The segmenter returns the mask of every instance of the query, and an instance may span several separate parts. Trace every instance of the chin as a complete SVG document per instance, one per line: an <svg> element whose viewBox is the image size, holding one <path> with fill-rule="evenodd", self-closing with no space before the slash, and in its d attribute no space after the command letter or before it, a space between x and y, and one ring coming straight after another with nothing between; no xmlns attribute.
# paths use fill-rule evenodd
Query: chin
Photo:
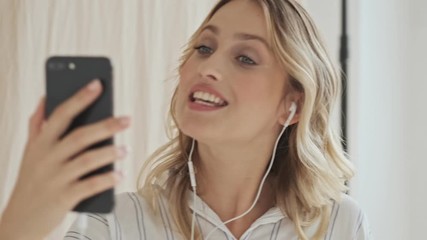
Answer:
<svg viewBox="0 0 427 240"><path fill-rule="evenodd" d="M189 122L182 124L178 125L181 132L187 136L191 137L199 142L207 143L211 143L217 141L221 142L224 140L219 133L219 131L214 129L215 128L206 127L206 125L194 123L194 122L189 121Z"/></svg>
<svg viewBox="0 0 427 240"><path fill-rule="evenodd" d="M211 135L207 129L206 128L206 127L196 124L193 124L189 122L188 123L180 124L179 127L180 131L184 134L188 136L197 140L205 139L207 135L208 136Z"/></svg>

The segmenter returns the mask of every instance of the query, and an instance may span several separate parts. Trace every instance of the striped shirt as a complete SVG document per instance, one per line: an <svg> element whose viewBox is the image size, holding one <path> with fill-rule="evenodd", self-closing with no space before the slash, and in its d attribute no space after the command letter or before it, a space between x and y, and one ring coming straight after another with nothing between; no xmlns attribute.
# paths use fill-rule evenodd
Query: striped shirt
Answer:
<svg viewBox="0 0 427 240"><path fill-rule="evenodd" d="M167 201L165 197L159 198L158 203L160 208L159 215L154 214L146 201L136 193L129 192L116 195L116 205L112 214L86 214L88 224L85 231L79 230L77 219L67 233L64 239L69 240L81 239L90 240L153 240L177 240L184 239L181 235L174 230L173 221L167 206ZM364 240L371 239L369 234L367 221L364 214L358 206L356 202L346 195L344 195L342 201L333 205L330 221L325 240ZM241 237L242 240L256 239L285 240L297 240L298 238L292 221L283 214L277 206L269 210L253 223ZM214 240L232 240L236 239L212 209L198 197L196 197L196 203L193 208L192 195L190 191L189 200L189 207L195 211L196 215L196 226L205 238L216 226L220 226L210 235L209 239ZM318 224L315 224L306 230L306 234L313 234Z"/></svg>

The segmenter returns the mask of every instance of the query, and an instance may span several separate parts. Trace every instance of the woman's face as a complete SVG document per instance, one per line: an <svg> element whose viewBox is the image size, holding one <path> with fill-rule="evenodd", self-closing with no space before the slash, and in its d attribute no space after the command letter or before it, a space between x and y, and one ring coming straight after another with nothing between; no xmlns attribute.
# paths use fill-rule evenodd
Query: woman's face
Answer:
<svg viewBox="0 0 427 240"><path fill-rule="evenodd" d="M193 53L180 70L180 80L177 93L176 112L176 118L178 125L182 132L202 142L241 143L256 139L263 135L277 135L281 127L279 123L279 117L285 113L284 96L287 84L287 76L274 57L267 42L267 30L262 8L251 0L235 0L227 4L219 10L207 24L196 40Z"/></svg>

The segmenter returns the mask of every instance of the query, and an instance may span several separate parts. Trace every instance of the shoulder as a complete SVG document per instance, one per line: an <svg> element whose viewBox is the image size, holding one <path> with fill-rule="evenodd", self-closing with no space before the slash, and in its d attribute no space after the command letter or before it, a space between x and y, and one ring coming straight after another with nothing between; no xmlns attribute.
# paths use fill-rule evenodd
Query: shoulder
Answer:
<svg viewBox="0 0 427 240"><path fill-rule="evenodd" d="M115 207L113 212L109 217L109 222L111 226L111 236L118 236L114 239L149 239L160 236L164 236L164 239L172 239L174 235L178 236L173 233L171 225L172 221L170 218L168 210L165 206L167 206L165 196L161 194L155 203L159 208L158 212L154 210L146 199L136 192L126 192L115 195Z"/></svg>
<svg viewBox="0 0 427 240"><path fill-rule="evenodd" d="M139 208L149 208L149 206L146 200L136 192L125 192L115 195L115 212L122 211L130 210L133 211L137 210Z"/></svg>
<svg viewBox="0 0 427 240"><path fill-rule="evenodd" d="M64 239L79 239L82 237L85 239L119 239L123 231L129 231L126 226L131 225L134 220L135 213L137 213L135 209L142 211L143 201L138 197L136 193L123 193L115 195L115 205L112 212L107 214L89 213L83 213L78 215L77 218L71 226L66 234ZM86 225L84 228L83 224Z"/></svg>
<svg viewBox="0 0 427 240"><path fill-rule="evenodd" d="M330 217L329 228L328 232L329 238L325 239L338 239L347 238L351 236L351 239L369 239L368 229L369 229L366 217L363 211L358 203L351 197L343 193L340 200L334 202L332 208Z"/></svg>
<svg viewBox="0 0 427 240"><path fill-rule="evenodd" d="M137 192L124 192L115 195L115 203L114 214L119 215L128 215L129 212L134 214L138 213L146 215L156 214L152 207L151 203L147 199ZM156 199L154 204L161 207L165 204L166 200L164 194L162 193Z"/></svg>
<svg viewBox="0 0 427 240"><path fill-rule="evenodd" d="M337 201L334 202L333 206L332 213L338 216L343 217L347 218L350 222L351 219L353 221L360 217L360 216L363 212L358 203L350 196L346 194L342 194L341 199Z"/></svg>
<svg viewBox="0 0 427 240"><path fill-rule="evenodd" d="M87 228L82 230L79 226L79 219L76 220L67 233L64 239L74 239L82 237L86 239L109 239L113 240L120 239L154 239L159 236L164 237L164 239L171 239L177 235L173 233L170 227L168 216L165 208L161 208L160 215L153 211L150 205L146 199L135 192L123 192L115 195L115 205L113 211L108 214L91 214L93 213L82 214L79 218L85 217L87 220ZM164 196L161 196L160 202L164 201Z"/></svg>
<svg viewBox="0 0 427 240"><path fill-rule="evenodd" d="M156 217L150 205L146 199L136 192L123 192L115 196L115 205L113 213L111 216L115 218L113 220L127 223L132 222L136 222L144 220L152 220Z"/></svg>

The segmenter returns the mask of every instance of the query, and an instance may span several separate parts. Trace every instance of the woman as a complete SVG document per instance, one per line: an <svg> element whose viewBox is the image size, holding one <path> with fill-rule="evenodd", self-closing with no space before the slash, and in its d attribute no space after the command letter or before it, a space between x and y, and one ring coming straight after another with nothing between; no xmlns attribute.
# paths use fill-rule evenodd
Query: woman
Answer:
<svg viewBox="0 0 427 240"><path fill-rule="evenodd" d="M184 52L179 70L180 79L171 103L172 128L176 130L171 141L154 153L146 163L140 176L138 192L117 195L117 204L113 214L107 215L89 214L87 230L80 229L76 221L67 234L66 239L196 239L368 239L366 219L356 203L343 193L347 190L345 182L353 176L353 168L342 151L338 137L333 131L330 116L340 90L339 72L328 56L315 26L306 11L295 0L222 0L214 8L193 36ZM49 209L50 215L46 218L51 224L39 224L42 230L26 225L41 237L79 201L86 196L106 189L114 184L110 173L92 184L97 190L90 190L87 179L84 193L67 189L59 209ZM55 116L47 121L46 127L40 130L40 120L33 120L33 136L42 135L41 139L59 135L64 126L57 127ZM91 169L113 161L110 150L105 149L103 158L92 164ZM105 137L125 129L127 125L109 131L92 128ZM18 185L11 199L24 199ZM89 127L84 135L82 130L80 136L86 143L90 141ZM87 97L80 105L88 104L97 94ZM82 108L75 107L68 115L73 116ZM19 217L9 217L17 226ZM34 207L33 219L41 211ZM43 208L44 198L37 207ZM79 169L80 174L89 170ZM75 169L84 167L75 165Z"/></svg>

